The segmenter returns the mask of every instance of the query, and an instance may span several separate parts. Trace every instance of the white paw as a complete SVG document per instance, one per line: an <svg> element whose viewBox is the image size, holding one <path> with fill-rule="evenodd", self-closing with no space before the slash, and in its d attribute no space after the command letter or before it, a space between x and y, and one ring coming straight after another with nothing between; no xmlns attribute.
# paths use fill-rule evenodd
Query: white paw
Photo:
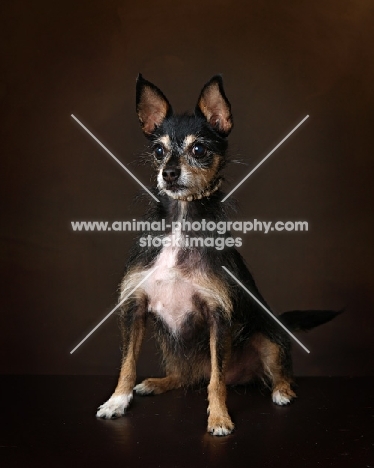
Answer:
<svg viewBox="0 0 374 468"><path fill-rule="evenodd" d="M286 405L290 403L291 401L292 400L283 394L278 390L272 394L272 399L275 404L280 405Z"/></svg>
<svg viewBox="0 0 374 468"><path fill-rule="evenodd" d="M113 396L106 402L99 407L95 417L107 419L116 418L122 416L131 401L133 396L131 392L130 394L125 394L121 395Z"/></svg>
<svg viewBox="0 0 374 468"><path fill-rule="evenodd" d="M134 391L138 394L143 395L148 395L153 393L153 389L149 387L146 383L142 382L143 383L138 384L134 387Z"/></svg>
<svg viewBox="0 0 374 468"><path fill-rule="evenodd" d="M213 435L216 436L225 436L230 434L233 430L233 429L227 427L217 426L219 427L215 427L211 428L209 432Z"/></svg>

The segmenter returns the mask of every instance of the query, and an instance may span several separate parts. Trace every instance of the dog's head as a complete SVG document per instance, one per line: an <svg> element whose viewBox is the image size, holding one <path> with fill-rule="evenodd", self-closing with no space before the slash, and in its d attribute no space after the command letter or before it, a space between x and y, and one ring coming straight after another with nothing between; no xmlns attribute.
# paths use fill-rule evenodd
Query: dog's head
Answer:
<svg viewBox="0 0 374 468"><path fill-rule="evenodd" d="M225 154L227 147L227 138L233 126L230 104L225 95L221 76L215 76L202 88L194 113L178 115L174 114L171 106L165 96L156 86L139 75L137 82L136 104L137 112L143 132L150 141L152 156L157 172L157 184L160 191L175 199L190 201L208 196L218 189L221 181L219 173L225 162Z"/></svg>

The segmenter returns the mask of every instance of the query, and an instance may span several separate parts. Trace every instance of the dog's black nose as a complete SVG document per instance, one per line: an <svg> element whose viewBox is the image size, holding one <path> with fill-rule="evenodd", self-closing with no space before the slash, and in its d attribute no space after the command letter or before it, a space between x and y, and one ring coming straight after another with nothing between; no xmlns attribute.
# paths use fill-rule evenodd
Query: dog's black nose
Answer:
<svg viewBox="0 0 374 468"><path fill-rule="evenodd" d="M170 168L165 168L162 173L163 179L167 182L172 182L176 181L179 177L181 172L180 168L176 167L172 167Z"/></svg>

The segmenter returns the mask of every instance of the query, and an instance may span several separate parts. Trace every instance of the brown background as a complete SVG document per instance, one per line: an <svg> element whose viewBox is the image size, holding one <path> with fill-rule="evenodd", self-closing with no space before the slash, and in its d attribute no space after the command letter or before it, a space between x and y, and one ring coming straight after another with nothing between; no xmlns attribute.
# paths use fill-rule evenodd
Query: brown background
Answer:
<svg viewBox="0 0 374 468"><path fill-rule="evenodd" d="M133 235L121 233L72 233L70 220L127 220L139 217L144 208L131 202L139 187L69 116L74 113L132 170L144 183L149 184L150 168L135 165L144 143L134 110L134 84L139 71L163 90L177 110L192 109L203 84L215 73L222 73L236 125L230 139L232 156L243 159L247 165L231 167L227 191L235 185L308 113L310 118L236 193L242 219L309 221L309 233L247 234L241 250L267 300L276 312L299 308L346 308L344 316L300 339L312 350L309 356L295 345L295 373L305 375L373 375L373 172L373 7L371 1L324 0L310 1L273 0L268 2L210 1L175 2L170 0L133 2L88 0L84 1L15 1L2 3L0 96L1 100L2 221L1 248L3 286L0 335L2 347L0 370L4 373L67 374L116 374L119 364L119 338L116 321L112 316L73 356L68 353L115 305L116 291ZM147 340L138 369L141 374L158 373L152 341Z"/></svg>

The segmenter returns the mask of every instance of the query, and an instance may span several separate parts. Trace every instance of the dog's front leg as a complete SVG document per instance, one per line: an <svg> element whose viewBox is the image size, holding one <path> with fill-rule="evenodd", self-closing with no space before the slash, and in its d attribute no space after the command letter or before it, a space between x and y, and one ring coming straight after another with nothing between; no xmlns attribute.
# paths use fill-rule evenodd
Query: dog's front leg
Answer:
<svg viewBox="0 0 374 468"><path fill-rule="evenodd" d="M208 432L216 436L222 436L230 434L233 430L234 426L228 413L226 405L225 367L229 359L231 343L228 325L224 323L218 318L214 318L210 328L210 346L211 372L210 381L208 387L208 399L209 403L208 410Z"/></svg>
<svg viewBox="0 0 374 468"><path fill-rule="evenodd" d="M132 399L133 395L133 389L136 379L136 361L139 353L145 330L146 310L146 300L133 302L123 313L121 317L121 325L123 337L123 356L120 374L117 386L112 396L102 405L98 409L96 416L100 418L109 419L122 416Z"/></svg>

